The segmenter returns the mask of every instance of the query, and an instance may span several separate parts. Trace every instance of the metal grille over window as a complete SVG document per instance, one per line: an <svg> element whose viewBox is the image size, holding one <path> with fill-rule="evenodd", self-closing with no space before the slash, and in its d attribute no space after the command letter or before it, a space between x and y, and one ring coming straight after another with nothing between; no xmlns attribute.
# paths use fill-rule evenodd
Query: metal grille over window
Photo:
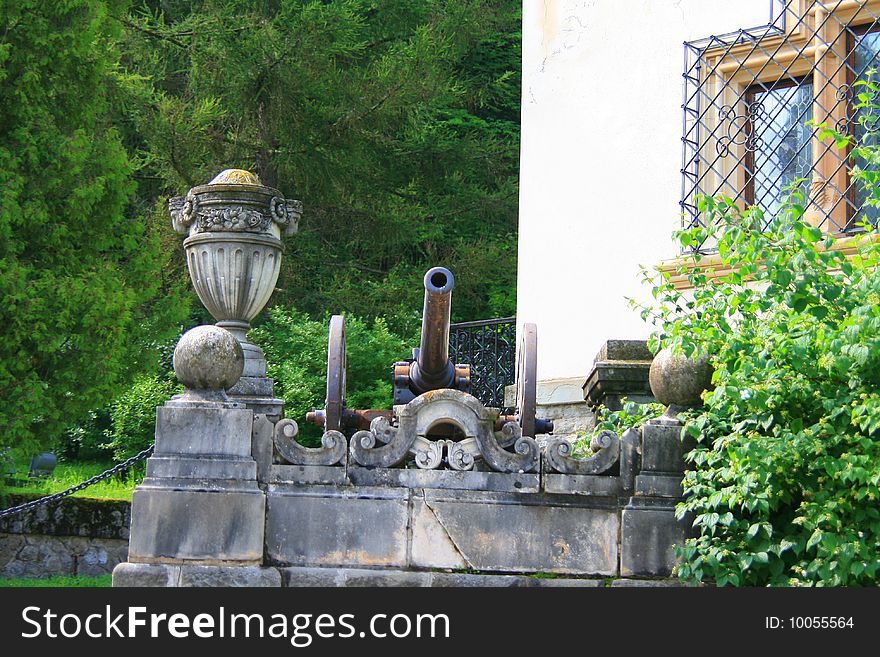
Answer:
<svg viewBox="0 0 880 657"><path fill-rule="evenodd" d="M504 408L504 387L515 384L516 321L514 317L454 324L450 325L450 356L455 363L471 363L472 381L472 393L484 406L503 409L505 413L512 411Z"/></svg>
<svg viewBox="0 0 880 657"><path fill-rule="evenodd" d="M867 81L876 82L880 61L880 0L821 2L817 0L773 1L774 11L768 25L685 43L682 212L685 227L697 227L704 222L697 204L702 196L726 196L743 208L756 207L762 211L766 225L778 212L792 191L801 193L807 221L833 234L858 232L863 221L876 224L880 211L869 204L853 174L854 167L869 168L849 147L839 149L831 137L819 137L826 127L853 137L855 144L874 143L878 124L861 106L873 100ZM709 252L712 244L694 245L697 252Z"/></svg>

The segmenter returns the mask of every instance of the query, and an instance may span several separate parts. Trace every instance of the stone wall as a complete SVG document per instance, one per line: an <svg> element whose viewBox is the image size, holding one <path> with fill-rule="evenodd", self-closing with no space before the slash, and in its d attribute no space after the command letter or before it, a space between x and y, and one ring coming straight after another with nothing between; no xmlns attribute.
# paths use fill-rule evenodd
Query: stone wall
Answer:
<svg viewBox="0 0 880 657"><path fill-rule="evenodd" d="M18 515L0 519L0 577L16 577L39 578L54 576L95 576L111 573L116 565L127 559L131 511L129 502L85 499L81 498L67 498ZM11 507L29 501L29 496L10 495L4 497L4 507Z"/></svg>

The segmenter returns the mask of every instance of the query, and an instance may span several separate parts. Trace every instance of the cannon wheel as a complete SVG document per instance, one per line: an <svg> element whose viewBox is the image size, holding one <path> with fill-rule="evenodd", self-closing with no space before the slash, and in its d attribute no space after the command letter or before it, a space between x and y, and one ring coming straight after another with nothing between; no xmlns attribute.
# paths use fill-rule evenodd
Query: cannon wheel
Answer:
<svg viewBox="0 0 880 657"><path fill-rule="evenodd" d="M332 315L330 322L327 367L327 381L325 405L325 431L342 431L342 419L345 406L346 386L346 351L344 317L340 315Z"/></svg>
<svg viewBox="0 0 880 657"><path fill-rule="evenodd" d="M525 323L522 328L522 333L518 352L516 374L516 416L522 431L522 436L535 437L537 354L537 332L536 325L532 323Z"/></svg>

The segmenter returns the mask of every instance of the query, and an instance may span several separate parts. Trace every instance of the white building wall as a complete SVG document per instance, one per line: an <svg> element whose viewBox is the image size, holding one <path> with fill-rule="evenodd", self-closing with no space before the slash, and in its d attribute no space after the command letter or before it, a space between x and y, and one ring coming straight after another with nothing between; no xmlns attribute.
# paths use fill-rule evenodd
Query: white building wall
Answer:
<svg viewBox="0 0 880 657"><path fill-rule="evenodd" d="M523 0L523 69L521 169L517 323L534 322L538 327L538 380L585 377L600 346L607 339L646 339L650 329L630 307L625 297L649 300L650 292L640 281L639 264L650 267L677 254L670 233L680 225L683 42L768 23L770 16L770 0Z"/></svg>

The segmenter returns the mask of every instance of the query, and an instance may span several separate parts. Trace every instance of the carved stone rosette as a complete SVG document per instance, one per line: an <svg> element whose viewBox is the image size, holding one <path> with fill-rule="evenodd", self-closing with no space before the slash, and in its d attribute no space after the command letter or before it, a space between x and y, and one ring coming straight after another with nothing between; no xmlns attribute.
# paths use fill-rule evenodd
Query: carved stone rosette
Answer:
<svg viewBox="0 0 880 657"><path fill-rule="evenodd" d="M280 237L296 232L302 209L301 201L284 199L278 190L262 185L255 174L240 170L225 170L207 184L190 189L187 196L169 199L169 209L175 230L187 236L184 245L190 276L199 298L220 326L230 331L240 342L245 354L244 377L266 377L266 365L262 350L248 341L246 335L252 319L264 308L274 289L279 274L283 245Z"/></svg>
<svg viewBox="0 0 880 657"><path fill-rule="evenodd" d="M374 418L369 430L355 432L350 441L350 454L353 462L363 466L388 468L400 465L410 454L416 466L423 469L436 469L444 463L454 470L472 470L476 459L481 458L492 470L511 473L536 472L539 462L539 448L534 438L522 436L518 426L509 422L497 434L493 427L498 411L484 407L472 395L453 389L441 389L422 394L404 406L397 415L397 426L392 426L386 417ZM461 440L433 440L429 438L432 430L440 424L453 426L465 437ZM512 452L503 448L501 444L513 446Z"/></svg>

